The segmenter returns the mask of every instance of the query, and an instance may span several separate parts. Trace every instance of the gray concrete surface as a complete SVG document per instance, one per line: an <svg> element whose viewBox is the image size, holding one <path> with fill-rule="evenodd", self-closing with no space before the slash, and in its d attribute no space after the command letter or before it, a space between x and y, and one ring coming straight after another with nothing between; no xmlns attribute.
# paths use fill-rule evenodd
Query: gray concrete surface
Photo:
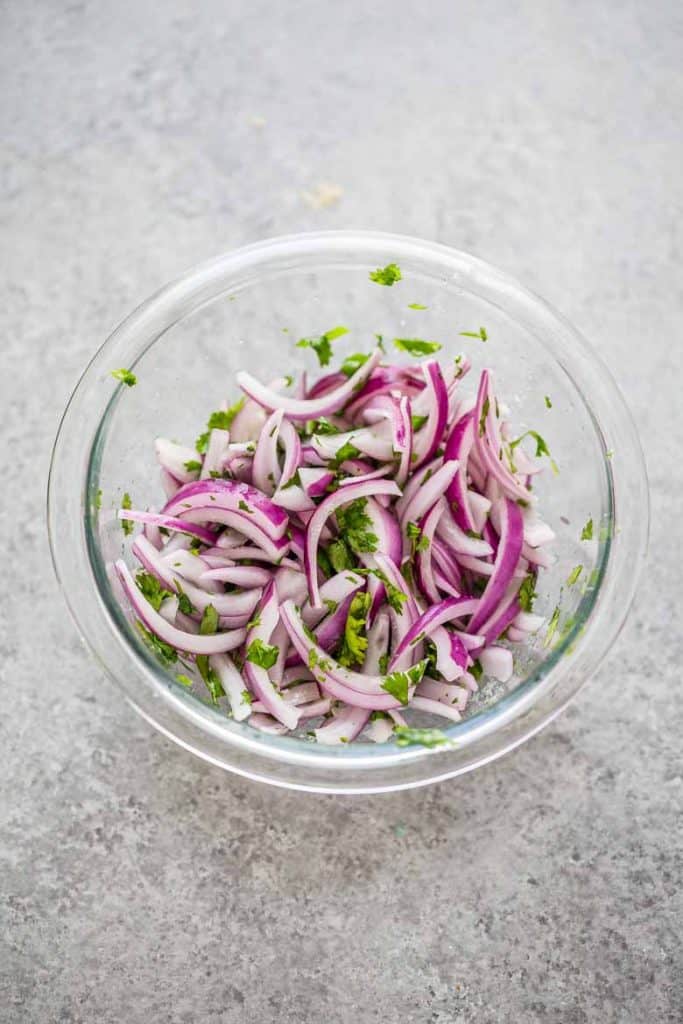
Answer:
<svg viewBox="0 0 683 1024"><path fill-rule="evenodd" d="M681 670L681 358L683 211L683 13L674 1L405 0L170 2L106 3L8 0L0 6L1 243L0 428L3 455L1 631L0 1018L1 1022L312 1022L434 1024L457 1022L670 1022L682 1020L681 914L682 704ZM78 371L117 321L152 290L198 259L285 230L368 226L416 234L464 247L511 271L562 309L597 345L617 376L637 419L648 456L653 498L652 557L632 615L613 654L569 713L520 751L481 773L425 791L359 800L277 792L233 778L192 759L137 720L82 651L52 579L42 516L50 443ZM301 195L326 181L344 189L338 204L316 209Z"/></svg>

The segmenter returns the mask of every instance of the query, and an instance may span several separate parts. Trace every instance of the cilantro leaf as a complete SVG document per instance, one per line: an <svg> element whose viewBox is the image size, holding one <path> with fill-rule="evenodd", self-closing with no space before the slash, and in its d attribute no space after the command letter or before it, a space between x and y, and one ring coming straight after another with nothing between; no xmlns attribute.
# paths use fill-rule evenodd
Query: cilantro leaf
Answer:
<svg viewBox="0 0 683 1024"><path fill-rule="evenodd" d="M311 436L315 434L324 435L332 435L340 433L341 430L324 417L320 417L319 419L308 422L306 429L306 433Z"/></svg>
<svg viewBox="0 0 683 1024"><path fill-rule="evenodd" d="M426 415L412 415L411 419L413 432L417 432L426 423L429 417Z"/></svg>
<svg viewBox="0 0 683 1024"><path fill-rule="evenodd" d="M243 396L227 410L219 410L212 413L209 418L205 432L200 435L195 444L196 451L201 454L205 453L208 445L209 435L212 429L218 429L229 430L237 414L244 406L246 400Z"/></svg>
<svg viewBox="0 0 683 1024"><path fill-rule="evenodd" d="M193 680L185 674L181 673L176 675L176 681L185 687L191 687L193 684Z"/></svg>
<svg viewBox="0 0 683 1024"><path fill-rule="evenodd" d="M241 692L241 699L242 703L246 704L251 705L253 701L253 697L249 690L245 689Z"/></svg>
<svg viewBox="0 0 683 1024"><path fill-rule="evenodd" d="M483 437L486 429L486 421L490 408L490 403L488 395L482 405L482 410L479 422L479 436Z"/></svg>
<svg viewBox="0 0 683 1024"><path fill-rule="evenodd" d="M426 670L428 663L427 659L424 659L405 671L396 671L386 676L381 684L381 688L392 695L404 706L408 704L410 687L418 684L421 680Z"/></svg>
<svg viewBox="0 0 683 1024"><path fill-rule="evenodd" d="M129 387L135 386L137 382L137 376L128 369L122 368L109 372L113 378Z"/></svg>
<svg viewBox="0 0 683 1024"><path fill-rule="evenodd" d="M480 326L479 330L478 332L464 331L459 332L460 336L475 338L485 342L489 339L485 328Z"/></svg>
<svg viewBox="0 0 683 1024"><path fill-rule="evenodd" d="M136 574L136 585L155 611L158 611L163 601L168 597L172 596L171 592L163 588L157 578L149 573L141 570Z"/></svg>
<svg viewBox="0 0 683 1024"><path fill-rule="evenodd" d="M538 432L532 430L528 430L515 440L511 441L509 446L512 452L527 436L531 436L536 441L536 449L535 453L536 457L540 457L544 455L550 456L550 451L545 441Z"/></svg>
<svg viewBox="0 0 683 1024"><path fill-rule="evenodd" d="M197 655L195 660L197 667L210 695L212 704L217 705L219 698L225 696L225 692L221 682L220 678L214 669L210 666L208 656L204 655Z"/></svg>
<svg viewBox="0 0 683 1024"><path fill-rule="evenodd" d="M125 536L129 535L133 532L134 526L132 520L120 519L122 529ZM129 492L124 492L121 502L121 508L129 511L132 507L132 501Z"/></svg>
<svg viewBox="0 0 683 1024"><path fill-rule="evenodd" d="M250 644L246 653L246 659L266 670L271 668L277 660L279 653L279 647L268 644L260 639L255 639Z"/></svg>
<svg viewBox="0 0 683 1024"><path fill-rule="evenodd" d="M352 376L359 368L365 364L370 357L366 354L362 353L356 353L347 357L342 364L339 371L348 378Z"/></svg>
<svg viewBox="0 0 683 1024"><path fill-rule="evenodd" d="M302 338L296 343L298 348L311 348L316 352L321 368L329 364L332 354L331 342L337 338L342 336L348 333L348 328L341 326L337 326L317 337L311 338Z"/></svg>
<svg viewBox="0 0 683 1024"><path fill-rule="evenodd" d="M210 635L216 633L218 626L218 614L215 608L212 604L208 604L204 610L199 629L200 635Z"/></svg>
<svg viewBox="0 0 683 1024"><path fill-rule="evenodd" d="M579 564L573 568L567 579L567 585L571 586L577 582L583 570L583 565Z"/></svg>
<svg viewBox="0 0 683 1024"><path fill-rule="evenodd" d="M532 575L528 575L524 579L521 585L518 595L521 610L525 612L532 612L533 608L533 603L537 595L535 591L536 578Z"/></svg>
<svg viewBox="0 0 683 1024"><path fill-rule="evenodd" d="M411 543L411 552L413 556L417 553L429 549L429 539L424 536L419 526L414 522L411 521L407 523L406 532L407 536Z"/></svg>
<svg viewBox="0 0 683 1024"><path fill-rule="evenodd" d="M402 279L402 275L400 269L396 263L390 263L382 268L377 268L376 270L369 273L370 280L384 286L391 286Z"/></svg>
<svg viewBox="0 0 683 1024"><path fill-rule="evenodd" d="M337 659L341 665L350 668L363 663L368 642L365 633L367 617L372 599L368 593L362 592L354 594L347 616L341 648Z"/></svg>
<svg viewBox="0 0 683 1024"><path fill-rule="evenodd" d="M101 510L102 504L102 490L98 489L95 496L94 503L93 501L94 509L97 511Z"/></svg>
<svg viewBox="0 0 683 1024"><path fill-rule="evenodd" d="M343 539L339 538L328 545L327 552L332 569L337 572L341 572L355 568L355 561L347 545Z"/></svg>
<svg viewBox="0 0 683 1024"><path fill-rule="evenodd" d="M189 460L184 463L184 467L188 472L201 471L202 467L201 461L197 460Z"/></svg>
<svg viewBox="0 0 683 1024"><path fill-rule="evenodd" d="M179 580L175 580L178 593L178 608L183 614L192 615L195 610L189 598L183 590ZM215 632L215 630L211 630L211 632Z"/></svg>
<svg viewBox="0 0 683 1024"><path fill-rule="evenodd" d="M403 747L411 745L421 745L431 749L449 743L448 739L442 730L434 728L416 728L408 726L396 726L394 729L394 736L399 747Z"/></svg>
<svg viewBox="0 0 683 1024"><path fill-rule="evenodd" d="M384 572L377 568L370 568L368 569L358 569L357 572L366 575L372 575L379 579L385 587L387 603L397 614L401 615L403 611L403 605L407 600L407 595L390 581Z"/></svg>
<svg viewBox="0 0 683 1024"><path fill-rule="evenodd" d="M177 651L170 645L163 641L153 633L145 628L142 622L137 621L136 625L145 643L156 656L163 665L167 666L176 662L178 657Z"/></svg>
<svg viewBox="0 0 683 1024"><path fill-rule="evenodd" d="M381 675L386 675L388 667L389 657L389 653L387 652L379 657L379 671Z"/></svg>
<svg viewBox="0 0 683 1024"><path fill-rule="evenodd" d="M238 503L238 507L240 510L249 514L253 514L253 510L249 506L244 500L240 499Z"/></svg>
<svg viewBox="0 0 683 1024"><path fill-rule="evenodd" d="M587 521L581 532L581 541L587 540L589 541L593 539L593 520L591 516Z"/></svg>
<svg viewBox="0 0 683 1024"><path fill-rule="evenodd" d="M433 341L427 341L419 339L394 338L394 346L399 350L404 351L414 356L427 355L438 352L443 347L440 343Z"/></svg>
<svg viewBox="0 0 683 1024"><path fill-rule="evenodd" d="M372 531L372 521L366 510L367 498L359 498L351 501L348 505L338 508L335 514L339 529L349 547L357 554L377 551L378 537Z"/></svg>
<svg viewBox="0 0 683 1024"><path fill-rule="evenodd" d="M330 467L335 471L340 467L343 462L348 460L357 459L361 454L360 450L353 445L349 440L338 449L336 454L330 462Z"/></svg>
<svg viewBox="0 0 683 1024"><path fill-rule="evenodd" d="M551 409L552 407L552 402L549 396L546 395L544 399L546 407L546 408Z"/></svg>
<svg viewBox="0 0 683 1024"><path fill-rule="evenodd" d="M409 303L407 308L414 310L427 310L428 306L418 303Z"/></svg>
<svg viewBox="0 0 683 1024"><path fill-rule="evenodd" d="M554 636L558 626L560 617L560 610L559 605L555 607L550 620L547 633L544 642L545 648L549 646Z"/></svg>

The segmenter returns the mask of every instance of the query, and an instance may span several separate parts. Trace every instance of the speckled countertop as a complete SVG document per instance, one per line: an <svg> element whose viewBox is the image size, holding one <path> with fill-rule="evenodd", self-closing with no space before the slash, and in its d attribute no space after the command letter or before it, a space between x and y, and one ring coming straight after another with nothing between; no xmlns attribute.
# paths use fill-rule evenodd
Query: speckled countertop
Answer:
<svg viewBox="0 0 683 1024"><path fill-rule="evenodd" d="M681 360L683 207L683 12L673 1L504 0L219 2L51 3L23 0L0 10L0 238L0 434L3 450L0 751L0 1022L314 1022L431 1024L457 1022L674 1022L683 1014L681 863L683 692L681 681ZM344 225L413 233L468 249L512 272L564 311L600 348L632 406L647 454L653 498L652 556L632 614L609 660L567 714L517 753L469 777L422 791L370 798L317 797L273 790L222 774L177 749L134 716L82 650L52 579L42 513L51 440L78 372L112 327L145 296L189 265L216 252L275 233Z"/></svg>

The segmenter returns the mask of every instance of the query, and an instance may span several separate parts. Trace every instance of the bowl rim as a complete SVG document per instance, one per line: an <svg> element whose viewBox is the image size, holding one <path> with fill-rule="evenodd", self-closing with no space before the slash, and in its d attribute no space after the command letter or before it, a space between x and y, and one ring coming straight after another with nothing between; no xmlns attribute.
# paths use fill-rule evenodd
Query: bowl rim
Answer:
<svg viewBox="0 0 683 1024"><path fill-rule="evenodd" d="M222 282L227 293L239 289L226 283L232 274L243 274L242 286L279 259L317 260L319 266L350 255L369 257L379 250L393 253L396 262L410 258L438 264L450 275L443 283L458 283L478 295L472 284L477 280L520 312L532 312L572 339L572 357L582 356L604 392L619 434L619 447L644 500L636 531L630 530L631 551L630 578L624 575L623 542L610 531L599 547L596 586L581 599L582 612L549 657L511 692L457 724L443 728L465 750L514 723L557 688L558 668L584 649L588 635L602 618L602 648L569 693L551 702L543 716L483 759L489 761L527 739L551 720L581 688L609 649L626 618L646 549L649 518L647 477L642 452L629 411L607 367L578 331L547 303L510 276L474 256L434 242L380 232L347 230L278 236L228 252L194 266L141 303L105 340L82 373L61 419L52 455L48 486L48 529L53 566L76 627L112 679L122 685L99 646L92 643L84 616L65 577L65 568L76 554L64 550L58 538L60 507L66 496L60 486L66 449L65 439L75 431L78 400L94 383L101 385L110 350L125 339L164 323L163 330L136 347L136 356L124 364L132 367L164 331L218 296L212 289ZM460 774L482 763L481 758L447 768L445 749L399 748L394 744L321 748L290 737L270 737L225 718L225 713L203 704L169 683L169 677L142 645L132 642L130 627L113 595L93 536L92 512L97 480L97 455L104 442L110 412L125 388L110 384L87 455L85 471L79 478L81 518L79 541L85 545L100 614L104 615L114 641L124 645L129 658L158 691L157 698L196 729L233 748L271 760L273 764L367 773L435 758L433 775L397 785L373 784L369 776L356 789L351 782L332 791L365 792L409 787ZM206 759L238 773L293 788L331 791L326 786L276 778L266 772L250 771L215 757L176 733L166 719L124 686L128 699L138 711L164 733ZM607 433L573 374L551 348L550 353L567 371L591 418L602 453L611 524L616 521L616 478L623 474L606 455L616 430ZM604 586L620 545L622 552L620 606L606 599ZM510 317L510 308L480 294ZM182 313L169 320L169 312Z"/></svg>

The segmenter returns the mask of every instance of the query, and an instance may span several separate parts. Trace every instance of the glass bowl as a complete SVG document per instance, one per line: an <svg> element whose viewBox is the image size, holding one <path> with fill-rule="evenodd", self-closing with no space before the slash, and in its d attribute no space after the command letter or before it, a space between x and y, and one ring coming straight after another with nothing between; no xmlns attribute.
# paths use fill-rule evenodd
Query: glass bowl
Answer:
<svg viewBox="0 0 683 1024"><path fill-rule="evenodd" d="M303 790L356 793L415 787L467 772L513 749L553 719L582 687L615 640L632 600L648 539L648 489L643 457L633 423L610 373L576 330L555 311L513 279L472 256L430 242L380 233L343 231L282 237L252 245L198 266L148 299L121 324L96 354L79 381L64 414L53 451L48 492L48 522L54 568L71 612L85 643L136 710L164 734L209 762L250 778ZM552 642L541 636L515 657L515 676L506 686L485 681L465 720L443 727L454 743L436 750L363 742L330 749L300 738L265 735L184 689L151 655L132 626L130 611L110 583L112 562L128 548L115 514L123 493L129 491L136 507L158 506L161 493L152 440L159 434L192 443L214 407L237 397L234 374L244 368L265 380L311 366L312 353L295 346L297 338L321 333L340 323L351 332L335 342L335 357L371 347L374 335L440 339L443 359L463 351L473 360L473 378L488 365L516 428L538 430L546 440L560 474L543 474L535 489L543 515L557 533L552 567L542 573L535 609L549 617L558 606L561 615ZM391 288L369 282L369 271L391 262L399 264L404 278ZM115 383L109 371L131 367L139 380L134 388ZM569 587L567 578L578 563L584 566L579 583ZM582 526L592 517L593 540L581 541ZM477 332L483 324L489 340L459 336L462 331Z"/></svg>

